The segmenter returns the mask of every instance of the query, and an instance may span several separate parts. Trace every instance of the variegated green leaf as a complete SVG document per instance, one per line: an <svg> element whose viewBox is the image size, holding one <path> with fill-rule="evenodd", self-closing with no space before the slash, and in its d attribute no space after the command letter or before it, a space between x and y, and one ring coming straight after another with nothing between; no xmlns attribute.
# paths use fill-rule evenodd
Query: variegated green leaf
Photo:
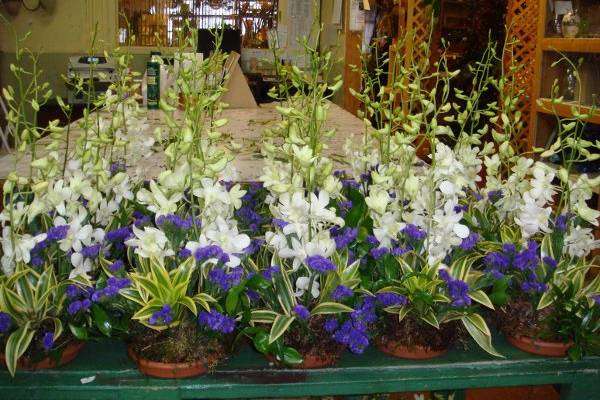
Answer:
<svg viewBox="0 0 600 400"><path fill-rule="evenodd" d="M481 290L477 290L469 293L470 298L479 303L491 309L495 309L491 301L487 295L486 293Z"/></svg>
<svg viewBox="0 0 600 400"><path fill-rule="evenodd" d="M30 329L30 324L28 321L26 324L15 331L10 335L7 341L5 351L5 359L9 373L14 377L18 360L25 352L29 346L34 336L35 332Z"/></svg>
<svg viewBox="0 0 600 400"><path fill-rule="evenodd" d="M311 315L330 314L335 314L347 312L352 312L353 310L352 308L346 305L340 303L332 302L322 302L313 308Z"/></svg>
<svg viewBox="0 0 600 400"><path fill-rule="evenodd" d="M283 315L279 314L275 318L273 322L269 336L269 344L274 342L282 335L283 335L295 319L295 316Z"/></svg>

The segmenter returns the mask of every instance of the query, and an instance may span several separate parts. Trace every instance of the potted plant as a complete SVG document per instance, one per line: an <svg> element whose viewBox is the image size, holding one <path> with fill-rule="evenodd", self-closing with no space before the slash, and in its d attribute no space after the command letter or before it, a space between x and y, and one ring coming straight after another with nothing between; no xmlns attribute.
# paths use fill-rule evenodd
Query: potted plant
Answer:
<svg viewBox="0 0 600 400"><path fill-rule="evenodd" d="M169 272L160 260L153 258L141 263L143 267L130 275L132 282L131 287L120 291L121 295L134 304L132 319L135 323L131 327L128 351L142 373L158 378L185 378L200 375L207 372L209 367L214 365L226 356L222 338L217 335L205 334L205 329L226 334L231 333L235 326L235 321L211 308L210 303L217 302L212 296L201 292L192 292L192 276L196 269L194 258L190 257Z"/></svg>
<svg viewBox="0 0 600 400"><path fill-rule="evenodd" d="M250 281L258 287L259 303L250 310L250 326L242 331L251 338L255 348L269 359L277 364L290 367L307 369L327 367L336 363L346 346L356 352L362 352L368 343L358 343L347 337L342 337L340 321L354 321L363 317L352 308L354 296L353 289L358 283L358 261L348 264L347 255L335 254L330 258L317 255L306 257L301 267L295 271L291 269L287 261L274 256L272 266L255 275Z"/></svg>
<svg viewBox="0 0 600 400"><path fill-rule="evenodd" d="M52 267L46 266L39 271L20 263L12 276L0 276L0 335L3 353L0 359L13 377L17 368L30 369L51 368L61 366L73 360L83 348L84 343L74 338L69 331L64 329L70 318L67 308L67 281L58 281Z"/></svg>

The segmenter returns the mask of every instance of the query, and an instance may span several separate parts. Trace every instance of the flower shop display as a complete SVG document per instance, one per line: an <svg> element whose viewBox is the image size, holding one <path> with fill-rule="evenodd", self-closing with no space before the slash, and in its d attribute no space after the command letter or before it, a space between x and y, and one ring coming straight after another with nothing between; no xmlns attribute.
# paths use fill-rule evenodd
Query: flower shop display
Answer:
<svg viewBox="0 0 600 400"><path fill-rule="evenodd" d="M494 348L491 324L513 345L525 351L577 359L595 351L600 343L600 275L590 253L600 245L591 232L600 215L588 204L600 179L572 174L574 163L595 159L599 145L580 137L588 116L579 111L574 119L561 119L556 142L548 149L534 149L535 155L517 154L511 140L524 124L515 106L523 93L513 93L511 80L493 71L502 63L492 43L471 70L473 91L454 91L452 81L459 71L448 71L445 54L432 66L426 58L406 63L400 52L387 62L394 72L386 90L380 86L381 67L372 76L362 67L362 92L352 92L364 105L359 116L366 124L363 136L346 141L344 157L324 155L336 131L324 128L331 96L342 87L341 77L331 77L335 57L317 50L318 35L304 40L308 70L274 64L281 81L271 90L281 120L265 129L260 152L265 164L259 182L241 183L231 163L241 146L221 132L227 121L221 117L225 56L220 50L202 61L184 56L184 47L195 47L193 33L175 54L181 68L171 68L175 81L159 102L165 128L153 129L145 113L136 102L134 75L127 70L132 56L115 49L119 77L103 97L89 102L79 124L82 134L72 138L71 125L59 128L57 120L42 128L33 123L40 106L53 96L46 84L22 84L40 74L34 54L20 48L13 72L20 86L3 89L16 130L16 161L31 158L29 170L11 172L4 185L0 287L0 344L7 369L57 367L75 358L86 340L114 338L127 342L129 356L143 374L163 378L186 378L206 373L248 342L270 362L284 368L323 368L335 364L346 350L361 355L371 344L390 356L413 359L438 357L457 345L476 345L493 357L504 357ZM135 163L151 156L165 161L158 176L148 176ZM483 105L482 93L498 92L499 101ZM546 158L561 153L563 166L550 166ZM562 104L555 84L552 104ZM32 60L32 70L22 68L25 56ZM73 111L58 98L67 117ZM81 79L78 90L89 90Z"/></svg>

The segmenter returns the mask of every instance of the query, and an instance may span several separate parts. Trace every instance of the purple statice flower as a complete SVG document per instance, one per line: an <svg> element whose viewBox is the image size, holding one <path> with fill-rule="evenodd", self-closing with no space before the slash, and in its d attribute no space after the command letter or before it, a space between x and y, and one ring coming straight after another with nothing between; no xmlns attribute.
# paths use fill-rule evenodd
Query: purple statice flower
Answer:
<svg viewBox="0 0 600 400"><path fill-rule="evenodd" d="M373 235L367 235L366 240L367 243L373 246L379 246L380 244L379 240Z"/></svg>
<svg viewBox="0 0 600 400"><path fill-rule="evenodd" d="M102 301L101 300L108 297L112 297L117 295L121 289L125 289L131 285L130 279L126 277L122 278L117 277L113 276L108 279L105 287L101 289L97 289L91 296L91 300L94 302Z"/></svg>
<svg viewBox="0 0 600 400"><path fill-rule="evenodd" d="M349 246L356 238L358 233L358 229L354 228L347 228L342 231L337 233L333 238L336 244L336 248L339 250L343 249Z"/></svg>
<svg viewBox="0 0 600 400"><path fill-rule="evenodd" d="M558 263L557 262L555 259L549 256L545 256L544 258L543 256L543 262L548 266L554 269L555 268L556 268Z"/></svg>
<svg viewBox="0 0 600 400"><path fill-rule="evenodd" d="M172 310L170 305L167 304L162 306L162 308L152 314L147 322L151 325L169 325L173 321Z"/></svg>
<svg viewBox="0 0 600 400"><path fill-rule="evenodd" d="M260 294L257 292L253 290L247 288L245 291L246 294L248 298L251 302L255 302L259 300L260 298Z"/></svg>
<svg viewBox="0 0 600 400"><path fill-rule="evenodd" d="M344 180L343 179L342 184L344 188L359 189L360 187L360 183L355 180L351 179L349 180Z"/></svg>
<svg viewBox="0 0 600 400"><path fill-rule="evenodd" d="M32 256L30 260L30 264L35 267L38 267L44 264L44 259L38 256Z"/></svg>
<svg viewBox="0 0 600 400"><path fill-rule="evenodd" d="M333 333L339 326L339 324L336 318L328 318L324 323L324 325L323 326L325 331L329 333Z"/></svg>
<svg viewBox="0 0 600 400"><path fill-rule="evenodd" d="M449 295L452 301L452 306L457 307L463 307L471 305L471 299L469 295L469 285L465 282L459 279L453 279L450 275L446 269L441 269L438 273L441 279L445 281L446 283Z"/></svg>
<svg viewBox="0 0 600 400"><path fill-rule="evenodd" d="M277 218L273 218L272 220L272 224L276 227L280 229L282 229L286 227L289 223L281 219Z"/></svg>
<svg viewBox="0 0 600 400"><path fill-rule="evenodd" d="M326 322L325 328L329 328L334 331L333 336L334 340L339 343L347 346L352 353L362 354L369 344L368 325L376 322L375 305L375 297L364 297L353 312L350 315L350 319L346 320L341 326L334 328L334 322Z"/></svg>
<svg viewBox="0 0 600 400"><path fill-rule="evenodd" d="M593 295L592 298L593 300L596 305L600 305L600 296L598 295ZM0 325L0 332L2 332L1 326L1 322Z"/></svg>
<svg viewBox="0 0 600 400"><path fill-rule="evenodd" d="M352 289L346 286L342 285L338 285L332 292L331 294L331 298L335 301L339 301L347 298L352 296L354 294L353 293Z"/></svg>
<svg viewBox="0 0 600 400"><path fill-rule="evenodd" d="M503 193L502 190L491 190L493 191L489 191L487 195L490 202L494 203L501 199L503 197Z"/></svg>
<svg viewBox="0 0 600 400"><path fill-rule="evenodd" d="M336 265L329 259L319 255L314 255L316 256L311 256L307 257L304 261L308 268L318 273L325 273L330 272L336 270Z"/></svg>
<svg viewBox="0 0 600 400"><path fill-rule="evenodd" d="M375 248L371 249L369 253L372 258L376 260L378 260L382 258L384 256L389 253L389 249L385 247L377 247L379 248Z"/></svg>
<svg viewBox="0 0 600 400"><path fill-rule="evenodd" d="M259 214L250 206L244 206L236 211L236 215L240 221L244 222L249 228L252 232L256 232L259 228L264 222L264 218Z"/></svg>
<svg viewBox="0 0 600 400"><path fill-rule="evenodd" d="M267 280L271 280L274 274L278 273L280 272L280 268L281 267L273 265L275 266L271 266L265 270L262 271L261 274L263 278Z"/></svg>
<svg viewBox="0 0 600 400"><path fill-rule="evenodd" d="M126 171L126 166L125 162L121 160L117 160L110 165L110 171L111 177L116 175L117 173Z"/></svg>
<svg viewBox="0 0 600 400"><path fill-rule="evenodd" d="M520 284L523 291L529 292L544 293L548 288L546 284L538 280L536 274L531 271L527 276L526 280Z"/></svg>
<svg viewBox="0 0 600 400"><path fill-rule="evenodd" d="M484 198L483 197L480 193L477 192L473 192L473 195L476 200L476 201L480 201Z"/></svg>
<svg viewBox="0 0 600 400"><path fill-rule="evenodd" d="M201 326L205 326L209 329L215 332L225 333L227 334L233 332L236 324L234 319L226 315L220 313L215 310L211 310L210 312L201 312L198 317L198 321Z"/></svg>
<svg viewBox="0 0 600 400"><path fill-rule="evenodd" d="M67 312L71 315L73 315L79 312L82 308L82 302L78 300L77 300L70 303L67 308Z"/></svg>
<svg viewBox="0 0 600 400"><path fill-rule="evenodd" d="M81 294L83 292L82 291L78 286L71 284L67 286L66 290L66 294L68 298L74 298Z"/></svg>
<svg viewBox="0 0 600 400"><path fill-rule="evenodd" d="M502 271L507 269L510 265L511 261L509 257L502 253L498 252L489 252L484 258L484 263L489 269L500 270Z"/></svg>
<svg viewBox="0 0 600 400"><path fill-rule="evenodd" d="M403 246L405 247L399 246L393 247L390 253L395 257L398 257L403 255L412 250L412 247L409 245Z"/></svg>
<svg viewBox="0 0 600 400"><path fill-rule="evenodd" d="M513 262L513 266L517 269L521 271L528 270L532 270L536 268L539 264L540 260L538 254L538 244L534 241L529 241L527 247L515 256Z"/></svg>
<svg viewBox="0 0 600 400"><path fill-rule="evenodd" d="M480 235L474 232L469 234L470 235L465 238L464 238L459 246L462 250L467 250L465 251L471 250L475 247L480 240Z"/></svg>
<svg viewBox="0 0 600 400"><path fill-rule="evenodd" d="M138 211L134 211L133 215L135 219L134 224L137 228L140 228L145 225L150 223L152 221L151 220L150 216L148 216Z"/></svg>
<svg viewBox="0 0 600 400"><path fill-rule="evenodd" d="M426 232L417 226L413 224L407 224L402 231L405 235L414 240L421 240L425 239L426 235Z"/></svg>
<svg viewBox="0 0 600 400"><path fill-rule="evenodd" d="M243 270L242 267L237 267L232 269L230 273L227 273L224 268L215 267L210 271L208 276L208 280L215 284L219 286L222 290L227 291L233 287L237 286L240 282L243 274Z"/></svg>
<svg viewBox="0 0 600 400"><path fill-rule="evenodd" d="M124 267L124 262L121 260L116 260L110 265L109 270L113 273L117 272L118 271Z"/></svg>
<svg viewBox="0 0 600 400"><path fill-rule="evenodd" d="M132 236L132 232L130 226L123 226L125 227L118 228L110 231L105 234L105 240L110 242L123 243Z"/></svg>
<svg viewBox="0 0 600 400"><path fill-rule="evenodd" d="M349 210L351 210L353 206L353 202L350 200L346 200L348 201L339 201L337 204L340 211L341 216L345 216Z"/></svg>
<svg viewBox="0 0 600 400"><path fill-rule="evenodd" d="M55 226L48 229L47 234L47 240L53 242L58 241L63 239L67 236L70 226L68 225L58 225L60 226Z"/></svg>
<svg viewBox="0 0 600 400"><path fill-rule="evenodd" d="M2 312L0 312L0 334L6 333L11 328L12 322L10 315L6 313Z"/></svg>
<svg viewBox="0 0 600 400"><path fill-rule="evenodd" d="M561 232L565 232L567 229L568 215L566 214L560 214L556 219L554 223L554 227L557 231Z"/></svg>
<svg viewBox="0 0 600 400"><path fill-rule="evenodd" d="M101 248L101 244L96 244L84 247L81 251L81 253L84 257L93 259L97 258L100 252Z"/></svg>
<svg viewBox="0 0 600 400"><path fill-rule="evenodd" d="M454 206L453 211L457 214L461 213L462 212L467 212L469 207L467 206L469 205L463 205L457 204L459 205Z"/></svg>
<svg viewBox="0 0 600 400"><path fill-rule="evenodd" d="M50 331L47 331L44 335L42 339L42 344L45 350L48 351L53 347L54 343L54 333Z"/></svg>
<svg viewBox="0 0 600 400"><path fill-rule="evenodd" d="M247 248L244 249L244 253L249 255L257 253L260 249L266 242L264 239L254 239Z"/></svg>
<svg viewBox="0 0 600 400"><path fill-rule="evenodd" d="M39 242L35 244L31 251L31 254L38 254L48 247L51 243L51 241L46 238L46 239Z"/></svg>
<svg viewBox="0 0 600 400"><path fill-rule="evenodd" d="M335 177L340 178L345 176L345 171L343 170L334 170L333 174L334 176Z"/></svg>
<svg viewBox="0 0 600 400"><path fill-rule="evenodd" d="M517 249L515 245L511 243L506 243L502 245L502 251L507 255L512 257L513 256L517 253Z"/></svg>
<svg viewBox="0 0 600 400"><path fill-rule="evenodd" d="M304 306L300 304L297 304L293 309L294 312L299 319L305 321L309 319L310 317L310 311Z"/></svg>
<svg viewBox="0 0 600 400"><path fill-rule="evenodd" d="M193 227L193 223L192 218L185 219L175 214L169 214L167 215L162 215L157 218L156 222L159 227L163 227L165 225L169 225L173 226L178 229L183 230L188 230Z"/></svg>
<svg viewBox="0 0 600 400"><path fill-rule="evenodd" d="M192 256L192 251L186 248L184 248L180 250L178 254L178 257L182 259L186 259Z"/></svg>
<svg viewBox="0 0 600 400"><path fill-rule="evenodd" d="M229 261L229 256L224 252L220 246L216 245L207 245L209 246L202 247L197 249L194 254L195 259L199 262L202 262L214 258L218 259L220 262L225 263Z"/></svg>
<svg viewBox="0 0 600 400"><path fill-rule="evenodd" d="M396 293L388 292L381 292L383 293L378 293L376 297L379 302L385 307L398 306L403 306L408 304L408 299L404 296Z"/></svg>

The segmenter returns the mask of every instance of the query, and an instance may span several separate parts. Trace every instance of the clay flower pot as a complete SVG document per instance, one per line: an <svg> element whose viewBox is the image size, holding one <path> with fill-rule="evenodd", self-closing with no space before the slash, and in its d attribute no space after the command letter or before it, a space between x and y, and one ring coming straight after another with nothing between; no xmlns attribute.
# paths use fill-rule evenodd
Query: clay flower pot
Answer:
<svg viewBox="0 0 600 400"><path fill-rule="evenodd" d="M281 367L291 368L296 369L317 369L330 367L336 364L344 351L344 347L340 347L339 349L334 352L325 354L316 354L310 353L306 354L302 354L303 358L303 362L299 364L295 365L288 366L284 364L277 360L274 356L270 354L266 354L266 358L271 362Z"/></svg>
<svg viewBox="0 0 600 400"><path fill-rule="evenodd" d="M17 362L17 368L20 369L28 370L47 369L56 368L67 364L74 360L83 348L85 346L85 342L79 341L71 341L64 348L60 357L57 361L49 357L47 357L37 362L33 362L29 359L25 358L20 358ZM6 366L5 357L5 353L0 353L0 363L4 366Z"/></svg>
<svg viewBox="0 0 600 400"><path fill-rule="evenodd" d="M165 363L152 361L144 358L135 353L131 347L128 347L128 354L137 365L139 370L144 374L152 377L172 379L189 378L205 374L208 370L204 362L200 360L191 362L179 363Z"/></svg>
<svg viewBox="0 0 600 400"><path fill-rule="evenodd" d="M551 357L566 357L569 349L573 344L573 342L550 342L519 335L517 336L508 336L507 339L513 346L521 350L532 354Z"/></svg>
<svg viewBox="0 0 600 400"><path fill-rule="evenodd" d="M446 353L449 349L435 350L421 346L416 346L408 347L393 341L384 341L376 338L375 343L379 350L386 354L397 358L417 360L422 360L434 358L441 356Z"/></svg>

